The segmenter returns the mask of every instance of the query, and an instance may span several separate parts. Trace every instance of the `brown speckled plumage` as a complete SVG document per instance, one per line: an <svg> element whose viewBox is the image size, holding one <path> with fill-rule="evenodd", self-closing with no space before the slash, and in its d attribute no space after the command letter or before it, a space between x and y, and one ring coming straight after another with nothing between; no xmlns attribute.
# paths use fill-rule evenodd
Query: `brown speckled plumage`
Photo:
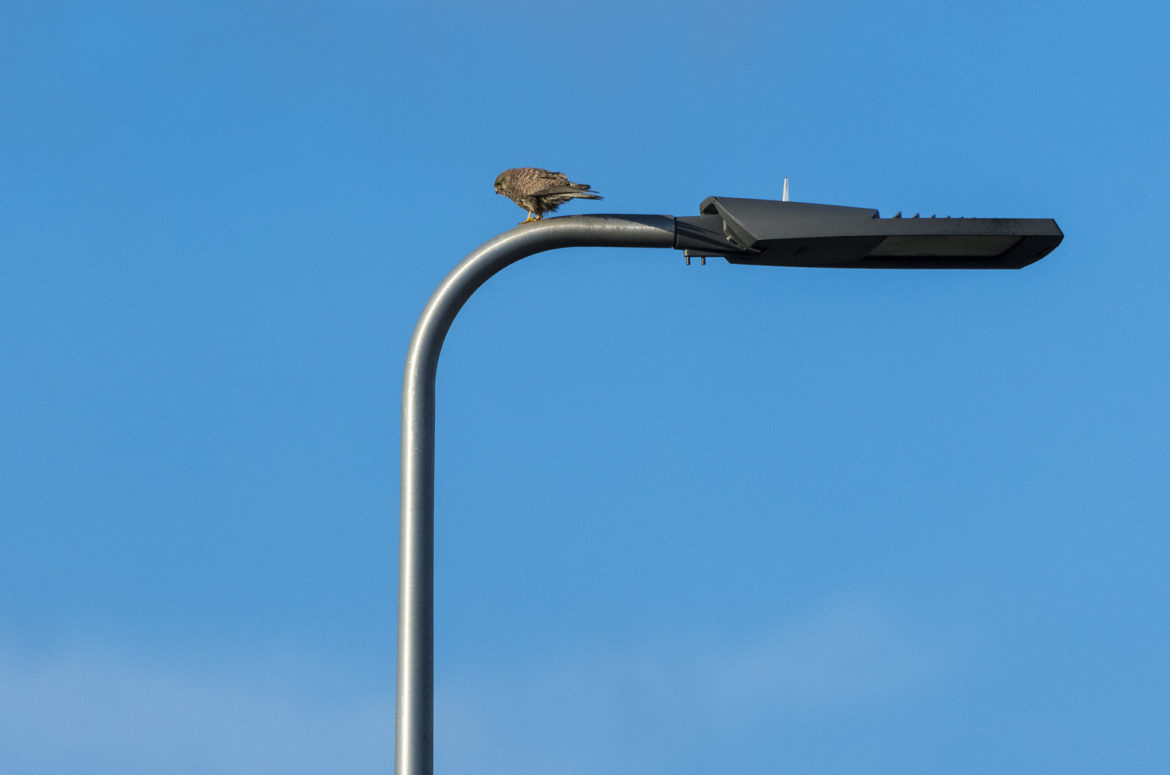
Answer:
<svg viewBox="0 0 1170 775"><path fill-rule="evenodd" d="M506 170L497 177L494 185L496 193L506 196L519 206L529 212L524 224L533 219L540 220L546 213L554 211L561 205L573 198L602 199L600 195L590 190L589 184L573 183L562 172L554 172L538 168L516 168Z"/></svg>

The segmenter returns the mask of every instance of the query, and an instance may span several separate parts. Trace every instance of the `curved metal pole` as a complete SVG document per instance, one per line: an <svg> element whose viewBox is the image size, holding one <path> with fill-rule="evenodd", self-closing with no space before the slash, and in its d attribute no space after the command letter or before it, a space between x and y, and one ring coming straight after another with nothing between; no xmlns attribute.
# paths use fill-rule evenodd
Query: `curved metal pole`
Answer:
<svg viewBox="0 0 1170 775"><path fill-rule="evenodd" d="M492 239L468 255L445 277L429 300L416 325L407 355L403 386L402 421L397 710L395 775L433 775L433 678L434 614L433 570L435 382L441 346L456 315L473 292L499 270L533 253L564 247L589 246L674 248L675 244L675 218L668 216L643 215L601 215L555 218L519 226Z"/></svg>

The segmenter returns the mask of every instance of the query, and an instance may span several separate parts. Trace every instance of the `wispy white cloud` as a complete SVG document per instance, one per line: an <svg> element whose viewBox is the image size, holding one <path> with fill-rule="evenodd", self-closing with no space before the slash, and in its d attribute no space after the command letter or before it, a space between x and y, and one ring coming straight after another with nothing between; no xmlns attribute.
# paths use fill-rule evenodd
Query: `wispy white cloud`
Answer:
<svg viewBox="0 0 1170 775"><path fill-rule="evenodd" d="M745 712L764 707L805 708L843 708L883 700L891 694L923 686L939 675L954 658L958 645L952 634L920 631L871 601L836 602L827 605L805 620L780 627L762 641L730 649L724 656L708 656L704 669L710 700L724 707L739 707Z"/></svg>
<svg viewBox="0 0 1170 775"><path fill-rule="evenodd" d="M253 656L199 666L86 645L35 657L0 648L0 771L18 773L116 772L121 773L255 773L388 772L392 763L393 699L384 692L355 695L328 691L319 672L321 665L293 664L273 665Z"/></svg>
<svg viewBox="0 0 1170 775"><path fill-rule="evenodd" d="M912 625L874 601L835 601L800 620L783 622L753 640L693 633L619 650L590 649L589 643L529 665L437 665L436 762L438 772L581 774L614 771L663 771L676 769L692 750L775 718L863 710L936 685L956 666L959 638ZM273 658L254 652L201 660L188 654L146 655L87 645L36 656L0 645L0 772L37 773L110 772L124 773L391 773L394 717L393 688L385 674L379 684L363 685L319 659Z"/></svg>
<svg viewBox="0 0 1170 775"><path fill-rule="evenodd" d="M873 600L828 602L805 619L780 623L768 635L748 641L731 638L715 642L706 634L658 643L634 652L552 655L542 664L488 673L481 667L459 675L439 676L436 716L436 767L447 772L564 773L568 775L616 771L670 771L697 746L767 724L770 718L865 711L938 686L956 667L962 655L962 639L954 632L934 631L913 625ZM697 642L706 643L696 654L690 647Z"/></svg>

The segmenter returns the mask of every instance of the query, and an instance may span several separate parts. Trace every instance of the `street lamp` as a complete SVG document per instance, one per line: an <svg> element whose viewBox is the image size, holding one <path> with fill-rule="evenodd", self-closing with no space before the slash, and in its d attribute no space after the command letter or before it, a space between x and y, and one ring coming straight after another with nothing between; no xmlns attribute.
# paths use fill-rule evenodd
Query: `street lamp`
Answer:
<svg viewBox="0 0 1170 775"><path fill-rule="evenodd" d="M464 258L440 283L418 319L408 351L403 382L396 746L395 775L429 775L433 774L434 491L435 378L442 344L455 316L475 290L501 269L531 254L564 247L648 247L681 249L689 257L722 257L735 264L861 268L1020 268L1049 254L1064 237L1053 219L879 218L877 210L783 201L710 197L701 204L701 215L677 218L663 215L599 215L560 217L522 224L488 241Z"/></svg>

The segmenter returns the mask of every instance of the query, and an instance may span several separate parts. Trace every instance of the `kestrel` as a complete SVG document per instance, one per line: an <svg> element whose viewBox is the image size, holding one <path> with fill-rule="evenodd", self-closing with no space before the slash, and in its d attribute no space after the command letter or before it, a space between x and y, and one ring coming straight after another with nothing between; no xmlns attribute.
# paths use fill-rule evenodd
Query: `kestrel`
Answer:
<svg viewBox="0 0 1170 775"><path fill-rule="evenodd" d="M561 205L573 198L602 199L600 195L590 190L589 184L573 183L562 172L554 172L538 168L516 168L506 170L497 177L494 186L495 192L506 196L529 213L524 223L542 219L545 213L554 211Z"/></svg>

